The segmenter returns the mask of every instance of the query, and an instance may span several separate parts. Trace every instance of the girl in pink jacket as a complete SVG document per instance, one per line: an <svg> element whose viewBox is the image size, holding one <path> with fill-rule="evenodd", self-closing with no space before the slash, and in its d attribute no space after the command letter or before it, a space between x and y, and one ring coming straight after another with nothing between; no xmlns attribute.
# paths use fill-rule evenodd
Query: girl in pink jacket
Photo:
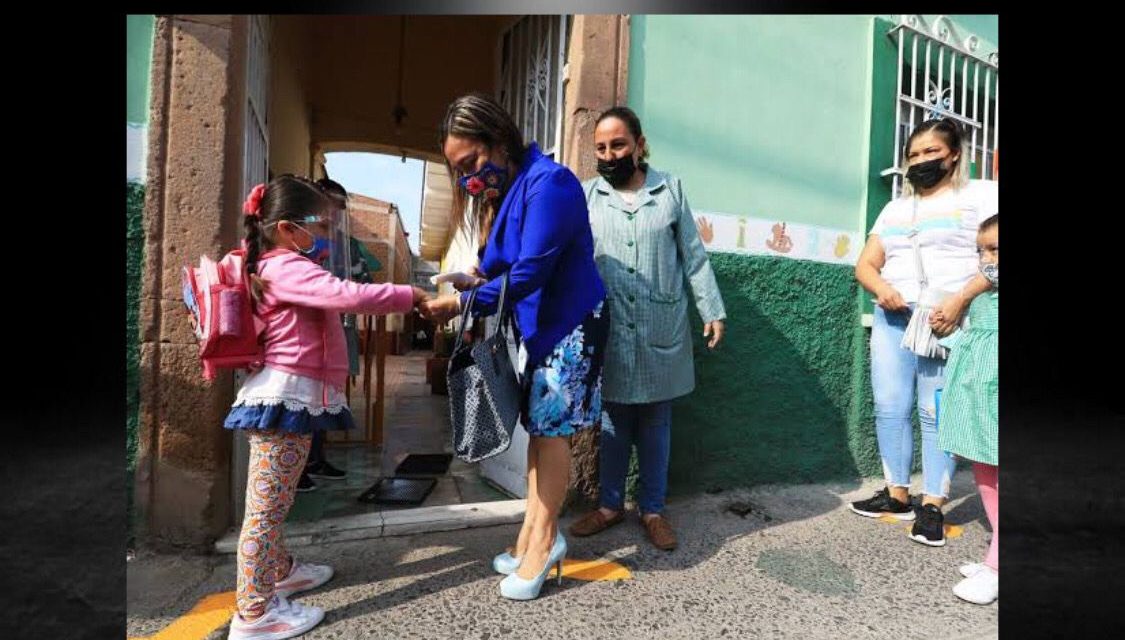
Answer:
<svg viewBox="0 0 1125 640"><path fill-rule="evenodd" d="M314 431L355 427L343 390L349 370L340 313L382 314L411 311L427 295L416 287L387 284L362 284L340 280L305 256L319 249L329 230L328 220L334 205L314 183L298 176L284 175L253 189L244 205L248 271L255 312L264 322L264 366L244 381L223 427L247 432L250 450L245 513L237 555L237 610L230 627L229 639L288 638L303 634L323 620L323 609L286 600L292 594L318 587L333 577L329 566L298 562L287 552L281 538L281 527L291 506Z"/></svg>

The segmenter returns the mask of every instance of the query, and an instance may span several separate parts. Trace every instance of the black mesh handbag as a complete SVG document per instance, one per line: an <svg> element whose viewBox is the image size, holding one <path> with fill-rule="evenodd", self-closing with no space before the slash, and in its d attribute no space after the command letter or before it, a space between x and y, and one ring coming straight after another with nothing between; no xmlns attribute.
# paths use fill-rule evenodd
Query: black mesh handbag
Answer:
<svg viewBox="0 0 1125 640"><path fill-rule="evenodd" d="M449 400L455 456L467 462L477 462L502 453L510 446L512 434L520 415L522 392L509 353L506 331L512 323L511 312L506 305L506 293L509 276L505 274L501 288L498 309L498 320L494 331L483 340L467 345L463 343L463 337L471 328L471 311L478 289L472 290L462 315L461 324L448 369Z"/></svg>

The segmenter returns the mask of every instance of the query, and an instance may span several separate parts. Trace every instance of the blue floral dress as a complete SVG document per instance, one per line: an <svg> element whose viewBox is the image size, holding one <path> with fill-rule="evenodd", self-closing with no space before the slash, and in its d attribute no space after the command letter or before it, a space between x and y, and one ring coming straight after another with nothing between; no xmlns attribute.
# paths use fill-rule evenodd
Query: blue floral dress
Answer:
<svg viewBox="0 0 1125 640"><path fill-rule="evenodd" d="M525 400L522 412L522 421L529 435L552 437L569 436L600 421L602 410L602 372L609 329L609 310L603 302L598 304L572 332L557 343L553 351L523 379Z"/></svg>

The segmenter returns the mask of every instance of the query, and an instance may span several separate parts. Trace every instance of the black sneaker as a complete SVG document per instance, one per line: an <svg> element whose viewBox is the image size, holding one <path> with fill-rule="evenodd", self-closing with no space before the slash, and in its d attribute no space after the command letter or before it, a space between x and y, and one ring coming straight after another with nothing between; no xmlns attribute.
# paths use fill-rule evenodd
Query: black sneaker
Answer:
<svg viewBox="0 0 1125 640"><path fill-rule="evenodd" d="M856 514L867 517L878 518L887 515L900 520L908 521L915 519L915 512L909 503L902 502L890 496L888 489L885 487L869 499L850 503L849 508Z"/></svg>
<svg viewBox="0 0 1125 640"><path fill-rule="evenodd" d="M308 472L303 472L298 483L297 492L309 492L317 489L316 485L309 476Z"/></svg>
<svg viewBox="0 0 1125 640"><path fill-rule="evenodd" d="M944 546L946 542L944 532L944 518L941 509L937 505L928 504L921 508L911 531L910 538L917 542L930 546Z"/></svg>
<svg viewBox="0 0 1125 640"><path fill-rule="evenodd" d="M314 478L322 479L339 480L345 478L347 474L346 471L336 468L326 461L306 466L306 471L308 475Z"/></svg>

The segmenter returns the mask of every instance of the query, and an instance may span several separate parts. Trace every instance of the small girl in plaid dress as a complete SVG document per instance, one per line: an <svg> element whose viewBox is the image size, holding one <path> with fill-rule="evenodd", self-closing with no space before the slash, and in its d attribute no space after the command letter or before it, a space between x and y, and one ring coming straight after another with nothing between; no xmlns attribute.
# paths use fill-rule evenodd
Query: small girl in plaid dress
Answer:
<svg viewBox="0 0 1125 640"><path fill-rule="evenodd" d="M987 219L980 225L977 242L982 274L992 283L992 289L977 296L969 308L969 328L954 334L941 342L952 349L946 371L946 384L939 411L939 446L946 451L971 461L979 491L992 531L990 547L983 563L974 563L962 566L959 571L966 577L953 588L954 594L967 601L978 604L989 604L998 598L998 284L998 214Z"/></svg>

